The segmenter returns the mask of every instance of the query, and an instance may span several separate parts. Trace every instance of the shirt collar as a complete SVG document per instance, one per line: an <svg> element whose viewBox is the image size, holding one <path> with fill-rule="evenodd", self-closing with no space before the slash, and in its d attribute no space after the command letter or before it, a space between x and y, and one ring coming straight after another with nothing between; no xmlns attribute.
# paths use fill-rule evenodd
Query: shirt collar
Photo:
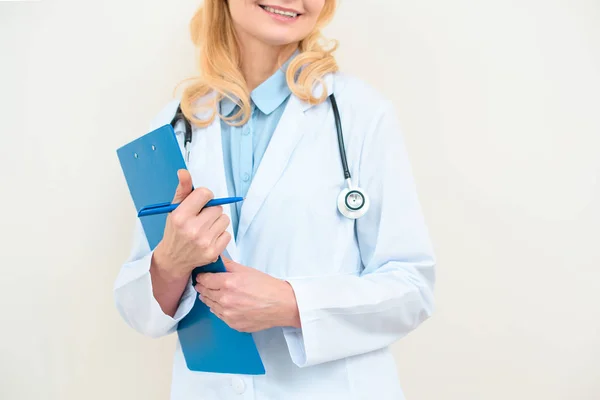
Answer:
<svg viewBox="0 0 600 400"><path fill-rule="evenodd" d="M275 73L251 92L250 96L252 101L261 112L267 115L273 112L276 108L280 106L291 93L286 80L286 71L289 64L294 57L299 53L297 49L281 68L277 69ZM238 105L228 98L222 98L220 106L221 114L225 116L231 115L234 110Z"/></svg>

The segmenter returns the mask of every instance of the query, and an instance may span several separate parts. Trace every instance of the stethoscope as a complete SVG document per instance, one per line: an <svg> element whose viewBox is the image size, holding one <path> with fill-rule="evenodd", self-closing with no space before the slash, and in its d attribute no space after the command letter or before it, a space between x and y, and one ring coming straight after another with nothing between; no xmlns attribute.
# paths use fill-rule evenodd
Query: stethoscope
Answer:
<svg viewBox="0 0 600 400"><path fill-rule="evenodd" d="M341 160L345 179L347 183L347 187L342 190L337 199L337 205L338 209L343 216L352 219L357 219L365 215L370 205L369 197L363 189L353 185L350 172L349 172L342 131L341 120L335 96L332 93L329 97L332 105L336 127ZM178 121L183 120L185 125L184 146L186 153L186 162L189 162L189 146L192 141L192 129L190 123L181 111L179 106L176 113L170 125L174 128Z"/></svg>

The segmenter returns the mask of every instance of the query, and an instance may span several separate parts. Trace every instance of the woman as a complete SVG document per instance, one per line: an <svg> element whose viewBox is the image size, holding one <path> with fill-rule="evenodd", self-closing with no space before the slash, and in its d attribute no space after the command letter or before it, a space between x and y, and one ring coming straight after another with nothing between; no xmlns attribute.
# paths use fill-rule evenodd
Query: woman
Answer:
<svg viewBox="0 0 600 400"><path fill-rule="evenodd" d="M115 286L116 305L126 322L144 335L155 337L171 334L198 298L233 329L252 333L267 374L254 376L194 372L189 370L178 345L173 366L172 399L266 399L403 399L389 345L416 329L433 311L434 258L411 175L407 154L392 105L366 84L338 72L332 51L322 45L320 29L334 16L335 0L207 0L192 20L192 38L200 50L200 77L185 90L181 98L168 104L151 126L152 130L170 122L179 106L194 128L188 170L179 172L179 185L172 201L183 203L168 217L162 241L151 251L138 221L136 240L130 259L123 265ZM347 162L353 185L359 185L370 198L370 206L364 216L348 218L337 208L339 192L346 187L331 98L332 93L338 103ZM227 273L200 273L194 287L190 276L193 269L213 262L222 254ZM229 196L246 196L245 202L223 207L202 207L211 198Z"/></svg>

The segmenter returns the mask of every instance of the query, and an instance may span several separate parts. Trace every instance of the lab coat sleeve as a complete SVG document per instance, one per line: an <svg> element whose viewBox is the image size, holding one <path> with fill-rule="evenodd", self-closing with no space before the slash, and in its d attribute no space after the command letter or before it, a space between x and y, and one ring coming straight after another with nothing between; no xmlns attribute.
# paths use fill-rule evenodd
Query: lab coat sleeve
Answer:
<svg viewBox="0 0 600 400"><path fill-rule="evenodd" d="M130 256L121 267L114 285L114 297L117 310L128 325L143 335L156 338L170 334L176 330L178 322L188 314L194 305L196 293L190 279L181 297L177 311L173 317L164 313L154 296L150 272L150 266L153 253L149 247L141 222L138 217L136 224L132 249Z"/></svg>
<svg viewBox="0 0 600 400"><path fill-rule="evenodd" d="M360 274L288 279L296 296L302 328L283 328L292 361L301 368L366 353L386 347L411 332L432 315L435 259L417 195L406 150L396 116L391 105L387 104L374 122L363 143L360 159L359 184L369 195L372 205L366 215L356 221L356 235L364 268Z"/></svg>

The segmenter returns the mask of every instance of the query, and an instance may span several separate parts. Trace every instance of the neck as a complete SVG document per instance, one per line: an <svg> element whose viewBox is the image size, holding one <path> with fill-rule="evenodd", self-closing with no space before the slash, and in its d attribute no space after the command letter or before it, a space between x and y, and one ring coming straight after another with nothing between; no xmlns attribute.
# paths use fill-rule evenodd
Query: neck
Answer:
<svg viewBox="0 0 600 400"><path fill-rule="evenodd" d="M240 39L241 69L248 86L250 92L271 76L280 66L280 62L285 62L294 52L297 48L297 44L282 46L272 46L261 42L255 39L246 37L242 39L240 34Z"/></svg>

